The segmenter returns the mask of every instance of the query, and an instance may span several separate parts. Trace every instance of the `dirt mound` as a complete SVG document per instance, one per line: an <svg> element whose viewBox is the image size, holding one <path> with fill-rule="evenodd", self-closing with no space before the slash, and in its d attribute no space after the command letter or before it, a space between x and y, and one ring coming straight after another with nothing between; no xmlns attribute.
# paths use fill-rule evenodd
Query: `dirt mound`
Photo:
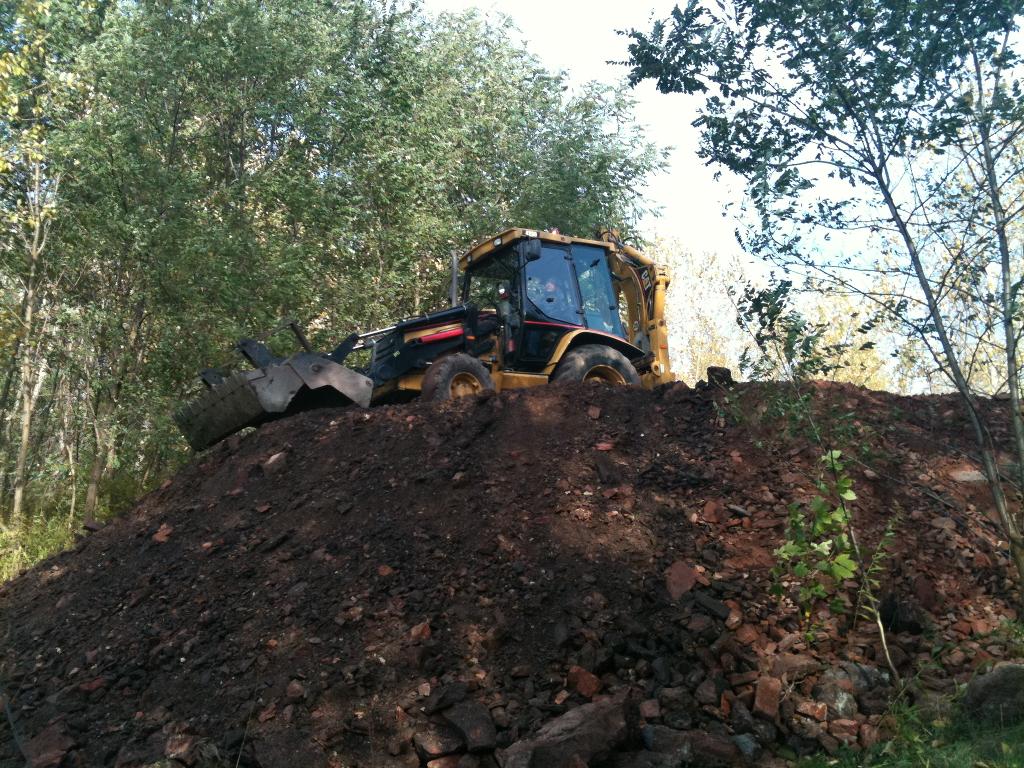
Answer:
<svg viewBox="0 0 1024 768"><path fill-rule="evenodd" d="M445 766L669 765L689 755L728 765L783 747L794 752L870 743L884 733L889 682L873 627L822 611L815 617L820 641L808 646L798 612L769 595L772 552L782 538L790 503L811 497L821 450L770 412L780 393L770 386L740 385L729 394L675 386L652 392L593 386L555 386L452 403L310 413L275 423L209 451L125 516L0 589L5 638L0 674L10 722L0 727L0 765L67 766ZM939 690L1006 648L988 635L1010 611L1006 560L967 455L970 447L954 400L900 398L848 387L821 387L809 407L863 453L854 464L858 525L869 544L896 509L903 511L894 554L886 562L895 661L905 672L924 659L944 662L928 679Z"/></svg>

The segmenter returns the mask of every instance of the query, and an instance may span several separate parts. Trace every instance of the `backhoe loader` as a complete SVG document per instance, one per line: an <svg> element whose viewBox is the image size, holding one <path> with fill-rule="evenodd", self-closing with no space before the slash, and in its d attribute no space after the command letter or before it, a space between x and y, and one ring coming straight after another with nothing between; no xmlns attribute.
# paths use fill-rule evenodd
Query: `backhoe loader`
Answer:
<svg viewBox="0 0 1024 768"><path fill-rule="evenodd" d="M665 295L670 279L666 270L607 231L594 239L570 237L554 232L515 228L478 244L453 265L451 308L400 321L389 327L350 335L329 353L314 352L297 325L290 326L304 350L287 358L276 356L266 345L253 339L241 339L235 347L253 369L229 374L209 368L200 374L207 391L176 412L175 419L192 448L201 450L242 429L311 408L354 404L364 407L418 396L436 400L564 381L598 380L614 384L652 386L674 380L670 369L664 313ZM346 358L360 350L368 350L369 362L364 367L346 367Z"/></svg>

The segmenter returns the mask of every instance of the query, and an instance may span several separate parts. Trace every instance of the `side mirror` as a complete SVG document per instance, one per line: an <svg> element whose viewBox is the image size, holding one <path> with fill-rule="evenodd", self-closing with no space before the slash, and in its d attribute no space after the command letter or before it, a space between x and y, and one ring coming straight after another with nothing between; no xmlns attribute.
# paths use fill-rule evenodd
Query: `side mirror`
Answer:
<svg viewBox="0 0 1024 768"><path fill-rule="evenodd" d="M542 244L540 240L536 238L525 241L524 247L524 256L526 261L528 262L537 260L541 258L542 250Z"/></svg>

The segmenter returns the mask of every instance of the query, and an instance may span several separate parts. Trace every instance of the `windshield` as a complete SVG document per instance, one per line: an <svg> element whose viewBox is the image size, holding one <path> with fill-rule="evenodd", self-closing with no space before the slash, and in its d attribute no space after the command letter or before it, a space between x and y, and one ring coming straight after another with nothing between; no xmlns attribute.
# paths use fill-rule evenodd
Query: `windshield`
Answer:
<svg viewBox="0 0 1024 768"><path fill-rule="evenodd" d="M589 245L575 244L572 249L572 254L583 304L583 311L587 327L625 338L623 327L607 261L607 256L604 248Z"/></svg>
<svg viewBox="0 0 1024 768"><path fill-rule="evenodd" d="M581 319L569 261L565 249L543 245L540 259L527 262L526 269L526 294L534 308L551 320L573 325L581 325Z"/></svg>

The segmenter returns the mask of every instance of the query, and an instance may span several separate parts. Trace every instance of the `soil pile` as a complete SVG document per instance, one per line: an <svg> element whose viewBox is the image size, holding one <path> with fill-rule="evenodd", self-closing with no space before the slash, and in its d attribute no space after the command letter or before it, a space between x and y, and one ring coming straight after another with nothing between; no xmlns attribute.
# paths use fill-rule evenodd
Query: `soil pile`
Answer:
<svg viewBox="0 0 1024 768"><path fill-rule="evenodd" d="M812 618L818 641L809 644L798 609L771 596L772 551L783 537L791 503L812 498L822 450L773 415L781 390L742 383L731 391L675 385L652 392L593 386L556 386L448 403L307 413L215 446L123 517L0 589L5 638L0 673L9 721L0 726L0 766L50 766L421 766L610 766L727 765L845 745L869 745L884 735L892 684L873 625L846 616L820 609ZM1006 551L998 539L957 404L952 398L902 398L845 386L820 386L809 403L821 426L850 448L857 526L868 549L899 510L898 533L882 574L894 662L903 674L929 663L920 695L950 688L982 662L1009 653L996 625L1013 612Z"/></svg>

